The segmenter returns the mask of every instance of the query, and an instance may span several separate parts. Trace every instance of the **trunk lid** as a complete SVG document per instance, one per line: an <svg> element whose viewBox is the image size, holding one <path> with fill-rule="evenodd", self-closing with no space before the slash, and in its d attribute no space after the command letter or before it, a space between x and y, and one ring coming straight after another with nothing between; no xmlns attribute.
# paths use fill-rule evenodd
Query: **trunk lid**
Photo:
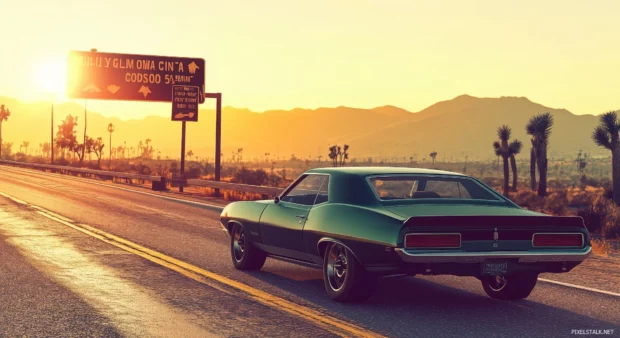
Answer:
<svg viewBox="0 0 620 338"><path fill-rule="evenodd" d="M534 233L581 233L584 237L584 246L589 242L588 234L581 217L550 216L514 207L498 206L463 205L403 205L385 207L390 211L405 218L400 234L399 242L401 246L407 233L458 233L461 237L461 251L518 251L535 249L532 245L532 237Z"/></svg>

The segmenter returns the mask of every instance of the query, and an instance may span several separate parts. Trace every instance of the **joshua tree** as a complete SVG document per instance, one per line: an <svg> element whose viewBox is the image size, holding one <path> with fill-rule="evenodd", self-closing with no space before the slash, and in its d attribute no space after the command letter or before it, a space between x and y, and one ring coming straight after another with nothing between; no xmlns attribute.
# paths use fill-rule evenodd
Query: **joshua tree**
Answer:
<svg viewBox="0 0 620 338"><path fill-rule="evenodd" d="M510 162L511 168L513 176L512 189L513 191L517 191L518 176L515 155L519 154L522 148L522 142L518 140L514 140L509 144Z"/></svg>
<svg viewBox="0 0 620 338"><path fill-rule="evenodd" d="M592 135L593 141L599 146L607 148L611 151L612 159L612 184L613 200L616 205L620 206L620 138L619 134L620 130L620 123L617 118L617 112L611 111L601 115L599 119L599 124L595 129Z"/></svg>
<svg viewBox="0 0 620 338"><path fill-rule="evenodd" d="M186 155L187 155L187 157L191 159L193 157L194 153L192 150L189 150Z"/></svg>
<svg viewBox="0 0 620 338"><path fill-rule="evenodd" d="M549 113L536 114L531 118L526 126L526 132L532 136L532 141L536 158L536 165L538 168L539 177L538 188L538 196L542 197L546 196L547 184L547 152L549 143L549 139L554 120L552 115Z"/></svg>
<svg viewBox="0 0 620 338"><path fill-rule="evenodd" d="M531 145L530 156L530 186L532 191L534 191L537 189L536 180L536 157L535 144L534 137L532 137L531 141L532 147Z"/></svg>
<svg viewBox="0 0 620 338"><path fill-rule="evenodd" d="M348 158L349 160L348 148L349 150L349 145L345 144L342 149L342 151L340 147L338 147L338 152L340 159L340 166L344 166L345 163Z"/></svg>
<svg viewBox="0 0 620 338"><path fill-rule="evenodd" d="M494 141L493 146L496 156L501 156L503 160L504 181L503 184L503 194L508 197L509 183L509 177L510 173L508 164L510 159L512 165L513 175L513 189L516 190L517 172L516 162L513 156L520 152L522 145L520 141L516 140L509 143L509 140L511 136L511 128L505 125L503 125L496 130L500 141Z"/></svg>
<svg viewBox="0 0 620 338"><path fill-rule="evenodd" d="M435 151L431 152L429 155L432 159L432 163L434 164L438 153ZM444 161L445 163L445 158Z"/></svg>
<svg viewBox="0 0 620 338"><path fill-rule="evenodd" d="M329 148L330 154L329 152L328 156L332 161L333 166L335 167L344 165L347 159L349 159L348 148L349 150L349 145L344 144L344 147L334 145Z"/></svg>
<svg viewBox="0 0 620 338"><path fill-rule="evenodd" d="M337 166L337 161L338 153L337 148L339 148L335 145L334 145L329 148L330 153L329 151L328 157L332 160L332 164L334 168L335 167Z"/></svg>
<svg viewBox="0 0 620 338"><path fill-rule="evenodd" d="M2 125L3 121L7 121L11 113L9 109L4 107L6 106L3 104L4 105L0 105L0 144L1 146L3 144L2 141ZM0 160L2 157L2 147L0 146Z"/></svg>

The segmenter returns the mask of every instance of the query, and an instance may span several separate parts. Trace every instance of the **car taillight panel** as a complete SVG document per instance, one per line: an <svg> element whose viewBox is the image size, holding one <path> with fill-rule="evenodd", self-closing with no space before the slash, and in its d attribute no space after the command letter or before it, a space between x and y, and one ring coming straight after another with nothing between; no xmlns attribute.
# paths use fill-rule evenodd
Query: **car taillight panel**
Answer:
<svg viewBox="0 0 620 338"><path fill-rule="evenodd" d="M461 245L461 237L460 233L410 233L405 235L405 248L431 248L435 249L444 248L459 248Z"/></svg>
<svg viewBox="0 0 620 338"><path fill-rule="evenodd" d="M533 247L582 247L584 244L584 238L583 234L579 233L533 233L532 243Z"/></svg>

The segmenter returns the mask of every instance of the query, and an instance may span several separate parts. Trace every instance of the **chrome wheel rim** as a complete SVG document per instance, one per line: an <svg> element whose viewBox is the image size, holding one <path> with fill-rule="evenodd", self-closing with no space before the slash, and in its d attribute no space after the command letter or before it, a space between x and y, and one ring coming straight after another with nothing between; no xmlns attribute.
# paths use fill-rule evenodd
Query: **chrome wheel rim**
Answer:
<svg viewBox="0 0 620 338"><path fill-rule="evenodd" d="M499 291L503 289L507 283L505 276L495 276L489 283L489 287L494 291Z"/></svg>
<svg viewBox="0 0 620 338"><path fill-rule="evenodd" d="M328 282L332 290L339 291L344 285L348 269L348 256L347 251L345 247L339 244L333 244L328 253L327 260L327 276Z"/></svg>
<svg viewBox="0 0 620 338"><path fill-rule="evenodd" d="M233 236L233 253L234 259L238 262L240 262L243 258L245 250L245 236L243 228L240 226L236 226L235 229Z"/></svg>

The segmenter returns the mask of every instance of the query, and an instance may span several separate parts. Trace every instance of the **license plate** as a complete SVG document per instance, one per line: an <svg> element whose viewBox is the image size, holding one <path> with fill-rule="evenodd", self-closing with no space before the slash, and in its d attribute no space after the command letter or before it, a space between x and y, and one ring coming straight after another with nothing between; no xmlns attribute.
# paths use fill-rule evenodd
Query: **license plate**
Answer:
<svg viewBox="0 0 620 338"><path fill-rule="evenodd" d="M504 262L502 263L483 263L483 274L488 275L498 276L499 275L505 275L507 272L508 267L508 263Z"/></svg>

